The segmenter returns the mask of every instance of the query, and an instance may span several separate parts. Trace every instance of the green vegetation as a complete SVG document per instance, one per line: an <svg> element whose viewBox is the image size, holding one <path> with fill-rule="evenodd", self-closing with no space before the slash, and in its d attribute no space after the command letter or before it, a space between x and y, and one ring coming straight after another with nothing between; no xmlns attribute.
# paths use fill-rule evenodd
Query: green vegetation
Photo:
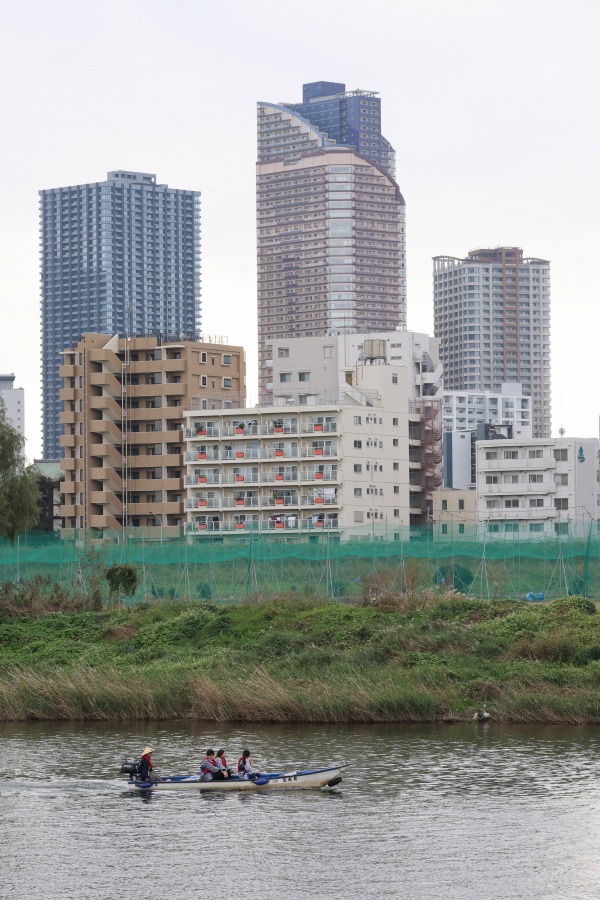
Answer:
<svg viewBox="0 0 600 900"><path fill-rule="evenodd" d="M575 596L543 604L480 600L429 589L399 594L380 574L363 585L361 596L351 604L325 602L291 593L266 602L255 598L241 604L217 606L211 603L148 602L129 609L94 609L97 599L65 594L44 583L6 586L0 591L0 720L53 719L195 718L216 721L283 722L419 722L469 720L485 702L495 722L600 723L600 619L592 602Z"/></svg>
<svg viewBox="0 0 600 900"><path fill-rule="evenodd" d="M13 543L20 532L26 531L38 522L39 516L38 502L39 496L37 476L33 467L26 467L23 453L24 439L8 421L2 401L0 399L0 535Z"/></svg>

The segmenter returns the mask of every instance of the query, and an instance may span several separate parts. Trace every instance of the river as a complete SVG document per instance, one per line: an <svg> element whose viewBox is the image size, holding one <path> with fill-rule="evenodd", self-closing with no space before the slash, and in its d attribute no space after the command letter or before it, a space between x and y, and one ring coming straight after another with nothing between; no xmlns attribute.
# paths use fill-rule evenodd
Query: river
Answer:
<svg viewBox="0 0 600 900"><path fill-rule="evenodd" d="M600 731L591 728L505 727L494 725L324 727L290 726L222 727L185 722L122 725L36 723L0 725L0 899L5 900L170 900L238 898L387 898L463 900L493 898L597 898L600 892L599 836L600 832ZM138 755L147 741L155 748L154 764L161 773L197 770L204 748L225 746L231 763L247 744L257 767L264 770L347 761L353 764L340 786L332 791L241 794L160 793L147 798L126 792L117 772L123 757Z"/></svg>

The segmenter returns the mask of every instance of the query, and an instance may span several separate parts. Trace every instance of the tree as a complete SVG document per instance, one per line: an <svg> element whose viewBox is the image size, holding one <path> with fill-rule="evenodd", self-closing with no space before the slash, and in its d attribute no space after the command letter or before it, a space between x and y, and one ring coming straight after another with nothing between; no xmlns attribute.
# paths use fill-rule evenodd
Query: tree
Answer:
<svg viewBox="0 0 600 900"><path fill-rule="evenodd" d="M108 582L110 590L110 599L115 603L121 596L133 596L137 588L139 578L137 570L134 566L127 564L120 565L113 563L106 571L105 577Z"/></svg>
<svg viewBox="0 0 600 900"><path fill-rule="evenodd" d="M4 406L0 400L0 535L13 543L20 532L25 532L34 526L39 518L39 510L38 506L39 492L35 468L26 466L23 452L24 439L9 422L6 417Z"/></svg>

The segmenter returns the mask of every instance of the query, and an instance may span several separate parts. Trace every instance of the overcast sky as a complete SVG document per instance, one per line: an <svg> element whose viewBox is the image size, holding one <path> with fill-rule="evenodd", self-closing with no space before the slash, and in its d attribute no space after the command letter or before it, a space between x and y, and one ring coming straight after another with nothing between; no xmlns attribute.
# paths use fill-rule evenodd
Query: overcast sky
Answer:
<svg viewBox="0 0 600 900"><path fill-rule="evenodd" d="M431 256L465 256L470 248L502 245L521 246L525 254L552 260L553 432L563 425L571 436L595 436L598 432L598 276L600 191L598 177L598 33L600 6L589 0L374 0L302 0L291 5L270 0L202 2L198 0L131 0L23 2L4 6L0 42L2 114L2 201L0 205L0 372L16 372L16 385L25 387L27 452L30 457L41 456L38 189L103 180L109 170L124 168L155 173L162 184L202 191L202 294L204 333L224 335L248 349L249 401L256 401L255 150L256 100L299 102L304 81L331 80L381 93L383 132L397 150L397 179L407 203L408 325L415 330L432 331Z"/></svg>

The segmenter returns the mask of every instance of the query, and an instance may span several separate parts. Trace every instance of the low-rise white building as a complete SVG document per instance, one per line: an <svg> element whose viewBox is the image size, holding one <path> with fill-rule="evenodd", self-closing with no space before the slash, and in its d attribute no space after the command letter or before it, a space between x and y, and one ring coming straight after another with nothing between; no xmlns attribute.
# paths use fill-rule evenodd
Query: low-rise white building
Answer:
<svg viewBox="0 0 600 900"><path fill-rule="evenodd" d="M598 452L598 440L560 437L555 439L499 440L477 442L476 446L477 468L477 520L486 526L487 533L520 533L529 537L538 534L566 535L583 534L599 519Z"/></svg>
<svg viewBox="0 0 600 900"><path fill-rule="evenodd" d="M4 406L7 421L11 424L20 435L24 437L24 388L14 388L15 376L16 375L12 374L0 375L0 398Z"/></svg>
<svg viewBox="0 0 600 900"><path fill-rule="evenodd" d="M421 513L421 479L412 487L409 458L412 448L420 445L422 415L410 411L408 384L409 370L401 366L356 365L352 384L326 403L309 398L298 403L298 398L280 398L276 406L186 413L186 504L186 533L266 531L277 532L343 530L347 537L356 537L368 530L381 534L411 523L413 513Z"/></svg>

